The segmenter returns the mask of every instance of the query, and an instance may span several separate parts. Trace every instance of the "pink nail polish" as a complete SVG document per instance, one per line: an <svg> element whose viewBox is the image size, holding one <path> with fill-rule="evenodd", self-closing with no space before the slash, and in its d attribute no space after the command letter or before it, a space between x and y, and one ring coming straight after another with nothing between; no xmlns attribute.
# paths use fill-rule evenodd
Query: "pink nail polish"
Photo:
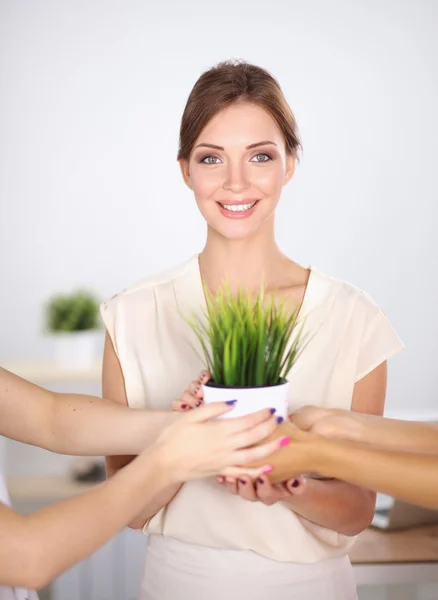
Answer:
<svg viewBox="0 0 438 600"><path fill-rule="evenodd" d="M183 410L184 410L188 408L188 405L186 404L182 404L181 407Z"/></svg>
<svg viewBox="0 0 438 600"><path fill-rule="evenodd" d="M291 440L290 439L289 437L285 437L281 439L280 443L280 447L283 447L289 444Z"/></svg>
<svg viewBox="0 0 438 600"><path fill-rule="evenodd" d="M297 479L296 479L291 483L292 487L296 488L300 485L300 481Z"/></svg>
<svg viewBox="0 0 438 600"><path fill-rule="evenodd" d="M265 474L267 474L273 471L273 467L271 466L267 466L263 471L262 473Z"/></svg>

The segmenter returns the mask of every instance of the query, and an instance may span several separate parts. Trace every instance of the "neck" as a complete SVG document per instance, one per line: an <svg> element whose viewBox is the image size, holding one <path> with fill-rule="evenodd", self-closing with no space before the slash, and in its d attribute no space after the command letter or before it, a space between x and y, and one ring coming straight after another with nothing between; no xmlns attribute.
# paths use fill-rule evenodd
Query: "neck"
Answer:
<svg viewBox="0 0 438 600"><path fill-rule="evenodd" d="M262 280L267 289L275 286L275 282L279 280L280 274L286 267L289 261L280 250L276 243L273 235L258 236L241 240L230 240L223 237L213 230L209 229L206 244L199 257L200 268L203 280L214 294L226 278L233 292L240 286L250 291L258 292Z"/></svg>

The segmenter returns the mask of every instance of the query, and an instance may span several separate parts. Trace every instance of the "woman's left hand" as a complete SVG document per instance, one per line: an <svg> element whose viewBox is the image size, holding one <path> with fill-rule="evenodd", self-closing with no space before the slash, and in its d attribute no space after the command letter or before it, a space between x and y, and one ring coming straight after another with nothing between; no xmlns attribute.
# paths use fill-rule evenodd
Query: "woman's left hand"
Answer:
<svg viewBox="0 0 438 600"><path fill-rule="evenodd" d="M263 475L253 482L250 477L243 476L238 479L230 477L218 477L217 481L233 494L241 496L244 499L253 502L259 501L269 506L275 504L276 502L288 499L292 496L300 495L305 491L306 485L305 479L302 476L290 479L286 482L279 484L272 485L267 476Z"/></svg>

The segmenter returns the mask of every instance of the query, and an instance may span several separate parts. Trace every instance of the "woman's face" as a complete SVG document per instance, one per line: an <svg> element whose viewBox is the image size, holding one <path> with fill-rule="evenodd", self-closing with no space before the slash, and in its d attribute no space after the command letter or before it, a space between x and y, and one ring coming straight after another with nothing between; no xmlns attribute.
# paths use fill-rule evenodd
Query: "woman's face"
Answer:
<svg viewBox="0 0 438 600"><path fill-rule="evenodd" d="M210 227L226 238L239 239L255 234L267 221L271 220L279 199L283 185L293 176L295 158L286 155L284 137L273 118L262 107L246 102L238 102L218 113L206 126L195 143L192 153L188 161L181 161L181 168L185 181L193 191L200 211Z"/></svg>

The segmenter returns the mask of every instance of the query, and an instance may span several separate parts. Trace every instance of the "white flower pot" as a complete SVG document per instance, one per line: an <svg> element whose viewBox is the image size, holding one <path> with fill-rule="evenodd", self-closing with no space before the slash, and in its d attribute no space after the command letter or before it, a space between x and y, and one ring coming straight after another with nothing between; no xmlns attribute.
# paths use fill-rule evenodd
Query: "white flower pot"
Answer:
<svg viewBox="0 0 438 600"><path fill-rule="evenodd" d="M96 349L97 335L95 330L86 330L88 331L66 332L57 333L53 336L55 347L54 355L57 366L66 370L86 370L95 365L96 359Z"/></svg>
<svg viewBox="0 0 438 600"><path fill-rule="evenodd" d="M264 408L276 408L276 416L281 416L285 419L288 414L288 397L289 381L275 386L248 388L237 388L217 387L209 386L208 384L203 386L204 398L204 404L232 400L237 400L236 407L222 418L232 418L246 415L260 410Z"/></svg>

